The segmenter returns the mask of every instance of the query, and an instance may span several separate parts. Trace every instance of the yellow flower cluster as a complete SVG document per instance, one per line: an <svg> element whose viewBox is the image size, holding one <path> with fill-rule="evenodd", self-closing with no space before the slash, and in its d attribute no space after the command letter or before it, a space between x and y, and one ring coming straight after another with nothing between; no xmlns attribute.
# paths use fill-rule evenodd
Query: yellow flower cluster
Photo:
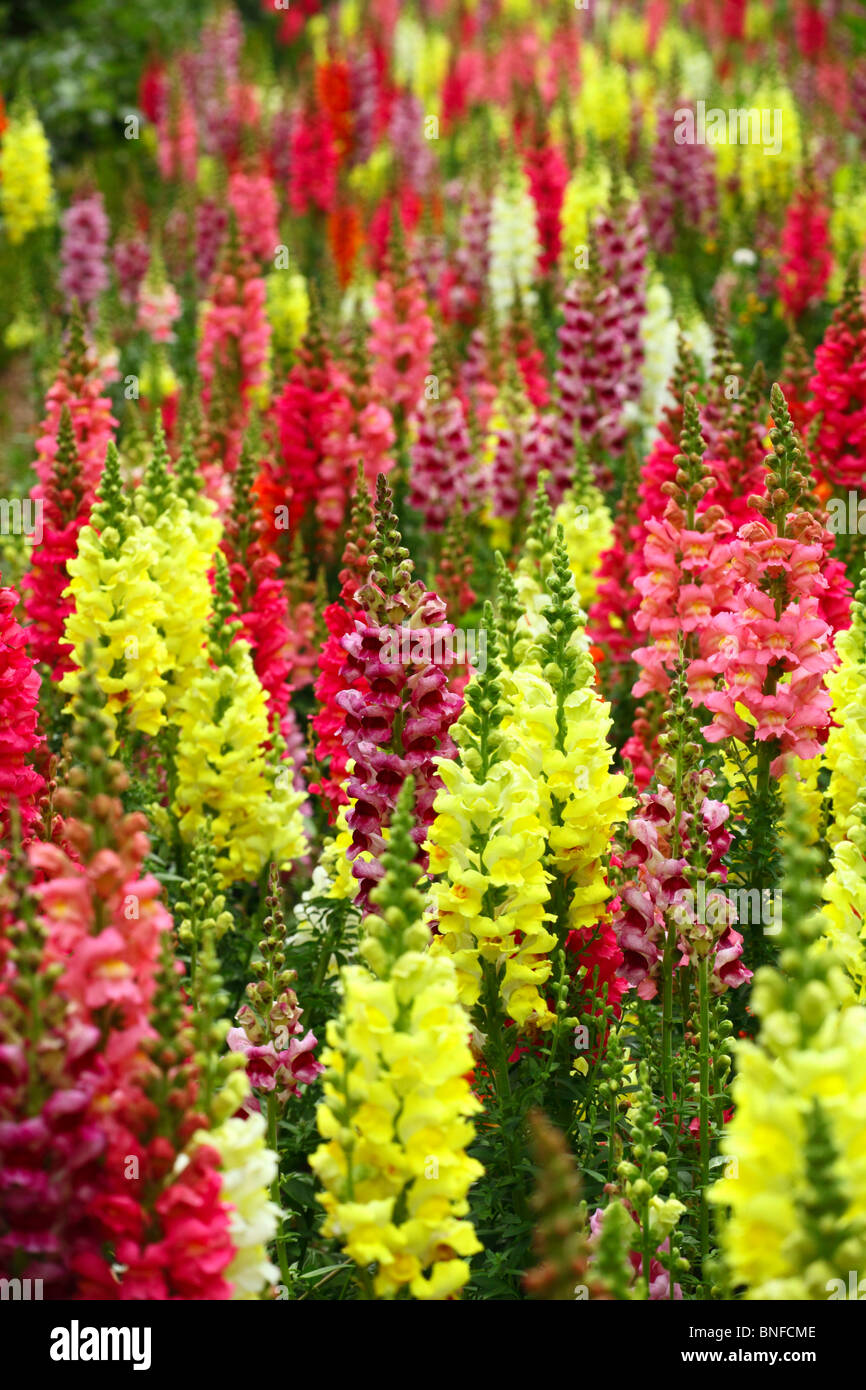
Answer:
<svg viewBox="0 0 866 1390"><path fill-rule="evenodd" d="M165 707L167 718L173 718L181 697L191 684L198 670L212 604L212 594L209 575L222 530L213 502L201 495L191 502L179 495L167 471L162 430L159 426L147 478L154 488L150 498L144 488L136 496L136 510L145 527L153 553L148 573L159 589L163 610L157 625L164 639L167 655L165 674Z"/></svg>
<svg viewBox="0 0 866 1390"><path fill-rule="evenodd" d="M515 762L524 767L539 787L541 816L549 843L544 865L563 879L567 890L567 928L572 929L593 924L610 894L604 876L603 855L610 845L613 828L629 810L621 795L627 781L623 775L610 772L611 748L606 738L612 723L608 705L595 690L591 659L584 653L576 686L563 695L558 672L547 667L543 673L531 659L504 678L508 714L502 727L515 732Z"/></svg>
<svg viewBox="0 0 866 1390"><path fill-rule="evenodd" d="M65 624L65 640L72 645L76 667L60 681L61 690L73 697L79 690L86 649L91 648L91 664L98 684L107 698L106 711L115 730L122 715L127 729L155 735L164 724L165 688L164 674L171 664L163 632L165 610L162 591L150 572L158 563L158 544L154 533L123 503L117 449L109 442L100 495L103 504L94 510L94 524L85 525L79 536L78 553L67 565L71 580L66 592L75 602Z"/></svg>
<svg viewBox="0 0 866 1390"><path fill-rule="evenodd" d="M627 9L621 9L615 14L610 24L609 41L611 56L621 62L640 62L647 53L649 41L648 28L648 18L638 15Z"/></svg>
<svg viewBox="0 0 866 1390"><path fill-rule="evenodd" d="M125 728L155 735L175 713L179 699L199 671L212 600L209 573L221 531L212 503L203 497L188 501L178 493L174 478L168 475L164 438L159 426L144 485L137 493L132 507L123 495L116 451L111 443L100 493L103 502L93 520L80 534L77 556L69 563L74 608L66 623L66 638L71 642L77 667L64 678L60 687L72 695L77 691L87 643L91 645L96 678L107 699L107 711L115 723L123 713Z"/></svg>
<svg viewBox="0 0 866 1390"><path fill-rule="evenodd" d="M675 79L678 93L687 98L696 99L705 95L708 90L712 90L714 69L712 57L696 38L689 34L684 26L674 23L665 26L660 35L653 56L653 70L661 81L669 84Z"/></svg>
<svg viewBox="0 0 866 1390"><path fill-rule="evenodd" d="M852 604L850 628L837 632L835 642L840 663L825 679L832 698L834 726L830 730L823 759L831 771L826 794L832 813L828 831L829 844L836 845L848 832L854 805L858 797L866 763L866 614L863 609L866 598L866 586L861 586Z"/></svg>
<svg viewBox="0 0 866 1390"><path fill-rule="evenodd" d="M834 262L828 287L828 297L833 303L841 298L847 268L853 255L861 257L866 253L866 188L863 184L860 168L842 164L833 177L833 206L830 221L830 236Z"/></svg>
<svg viewBox="0 0 866 1390"><path fill-rule="evenodd" d="M78 690L87 647L114 726L155 736L168 721L177 729L172 810L182 839L191 844L201 829L208 825L216 851L216 868L224 885L241 878L255 879L271 860L284 867L306 851L300 808L304 796L293 789L291 763L280 760L280 742L270 729L266 696L254 668L249 643L231 640L235 629L226 563L217 547L221 529L208 500L182 495L166 471L163 435L158 428L154 451L133 509L123 495L117 452L110 443L94 523L81 531L77 556L69 564L74 608L66 622L66 637L73 647L76 665L60 684L72 696ZM153 819L163 835L170 832L170 815L158 806ZM210 588L209 571L215 560L218 578L216 602Z"/></svg>
<svg viewBox="0 0 866 1390"><path fill-rule="evenodd" d="M457 1296L470 1275L467 1258L481 1248L467 1215L467 1191L484 1170L464 1152L473 1135L472 1115L481 1109L465 1077L474 1064L468 1045L469 1020L459 1002L456 972L448 955L431 955L410 834L412 779L407 780L391 826L391 845L384 855L385 879L372 892L380 913L367 917L360 954L365 962L342 970L343 999L338 1017L327 1024L326 1073L316 1119L323 1141L309 1161L325 1191L318 1198L326 1210L325 1233L339 1239L347 1254L364 1270L375 1263L373 1291L377 1297L440 1300Z"/></svg>
<svg viewBox="0 0 866 1390"><path fill-rule="evenodd" d="M376 146L367 160L353 167L347 177L350 188L371 204L381 197L387 188L393 165L393 156L390 146L384 143Z"/></svg>
<svg viewBox="0 0 866 1390"><path fill-rule="evenodd" d="M543 991L552 969L552 952L569 930L595 923L608 896L603 859L614 825L628 813L621 795L626 778L610 772L609 708L594 691L594 675L561 531L544 588L532 556L524 556L515 586L517 595L529 598L528 629L535 640L513 670L499 670L497 644L488 637L488 671L474 675L466 691L466 706L453 734L459 750L457 761L443 760L437 768L446 788L438 793L429 840L431 873L444 876L431 889L441 931L430 949L451 955L458 969L462 1000L471 1007L482 995L487 964L494 968L498 990L508 1015L517 1025L549 1028L554 1020ZM550 659L555 632L563 633L565 612L572 628L560 666ZM543 504L533 520L532 535L543 525ZM495 727L487 727L496 710Z"/></svg>
<svg viewBox="0 0 866 1390"><path fill-rule="evenodd" d="M548 842L545 866L562 881L553 889L560 897L564 888L567 906L560 901L555 904L560 927L576 928L593 923L608 896L602 861L615 824L627 814L629 803L621 798L627 779L610 771L612 751L607 738L612 723L609 705L598 695L585 629L585 618L577 600L562 531L560 527L551 553L542 544L540 561L525 555L521 561L523 588L518 574L518 591L536 607L531 594L532 575L545 576L547 599L539 617L529 616L536 641L523 652L518 666L503 677L506 706L503 733L513 732L516 743L515 759L537 781ZM526 550L538 549L536 533L544 528L544 507L537 507Z"/></svg>
<svg viewBox="0 0 866 1390"><path fill-rule="evenodd" d="M291 786L291 763L278 761L278 749L268 752L269 743L277 743L269 728L266 696L254 669L249 643L241 639L232 642L228 603L217 604L207 652L203 649L172 717L179 731L176 755L176 783L173 808L183 840L191 843L207 822L216 852L216 867L224 884L241 879L256 879L268 862L276 862L282 869L307 850L300 809L304 797ZM223 556L217 553L217 580L227 593L228 583Z"/></svg>
<svg viewBox="0 0 866 1390"><path fill-rule="evenodd" d="M767 7L763 0L749 0L746 10L745 27L746 38L751 41L766 38L771 35L774 21L773 9Z"/></svg>
<svg viewBox="0 0 866 1390"><path fill-rule="evenodd" d="M749 139L742 141L739 120L735 130L729 115L727 132L723 131L715 146L718 158L718 177L723 188L732 178L739 177L745 199L752 206L764 203L785 205L795 189L802 152L802 140L798 110L787 87L767 84L756 90L749 108L723 108L748 110Z"/></svg>
<svg viewBox="0 0 866 1390"><path fill-rule="evenodd" d="M335 824L335 834L325 842L320 859L321 864L331 880L331 886L327 896L344 900L353 900L356 896L358 884L352 873L352 863L347 854L352 845L353 834L347 823L349 806L343 805L338 809ZM386 841L388 837L388 827L383 827L382 834ZM362 859L372 857L363 851L360 856Z"/></svg>
<svg viewBox="0 0 866 1390"><path fill-rule="evenodd" d="M571 570L579 603L586 611L596 596L598 585L598 567L601 554L610 546L613 535L613 524L609 510L600 491L593 486L580 492L574 489L568 492L554 514L554 524L562 526Z"/></svg>
<svg viewBox="0 0 866 1390"><path fill-rule="evenodd" d="M0 205L9 242L19 245L33 229L50 224L54 218L55 211L51 177L50 150L41 122L33 110L25 109L22 113L11 116L0 146Z"/></svg>
<svg viewBox="0 0 866 1390"><path fill-rule="evenodd" d="M179 387L179 381L168 359L164 349L160 347L145 358L142 364L139 379L139 389L143 400L162 402L177 391Z"/></svg>
<svg viewBox="0 0 866 1390"><path fill-rule="evenodd" d="M340 34L343 39L348 40L354 39L360 27L362 12L361 0L340 0L337 20Z"/></svg>
<svg viewBox="0 0 866 1390"><path fill-rule="evenodd" d="M856 1007L829 1015L818 1045L774 1057L752 1042L738 1045L738 1075L734 1085L735 1113L723 1141L723 1150L737 1165L713 1190L713 1199L730 1204L731 1216L724 1228L723 1248L735 1281L747 1285L747 1300L826 1300L834 1278L847 1279L848 1269L862 1269L866 1248L866 1158L862 1139L866 1126L866 1009ZM811 1187L821 1170L808 1153L810 1122L817 1101L830 1124L835 1162L833 1166L845 1187L844 1215L838 1216L838 1230L850 1222L855 1231L833 1263L815 1256L809 1238L806 1209L815 1203ZM787 1022L783 1015L768 1020L783 1029Z"/></svg>
<svg viewBox="0 0 866 1390"><path fill-rule="evenodd" d="M866 857L866 824L866 807L861 803L855 809L856 821L849 827L848 838L840 841L834 849L831 868L823 889L825 901L824 914L827 923L825 937L828 944L841 961L856 987L859 1001L866 1001Z"/></svg>
<svg viewBox="0 0 866 1390"><path fill-rule="evenodd" d="M307 331L310 305L306 281L301 273L282 270L273 270L266 277L267 311L272 331L272 344L277 351L287 356L294 353Z"/></svg>
<svg viewBox="0 0 866 1390"><path fill-rule="evenodd" d="M402 86L409 87L422 102L425 115L438 112L441 90L448 68L450 45L445 33L425 30L410 13L403 12L398 16L393 35L394 69L395 81Z"/></svg>
<svg viewBox="0 0 866 1390"><path fill-rule="evenodd" d="M783 781L781 786L783 806L787 808L791 801L792 795L796 797L809 844L817 843L822 833L822 813L824 796L819 784L819 778L822 768L822 761L820 757L809 759L792 758L790 762L791 778ZM735 808L732 802L732 813Z"/></svg>
<svg viewBox="0 0 866 1390"><path fill-rule="evenodd" d="M552 969L550 954L557 942L546 926L549 876L543 868L546 841L536 781L509 757L489 769L467 767L465 755L457 760L441 760L437 768L446 788L436 795L436 817L429 834L431 874L445 875L431 888L440 934L433 940L431 951L450 955L456 968L461 1001L470 1008L479 1000L483 982L483 962L489 962L495 970L506 1014L520 1026L530 1023L546 1029L554 1021L542 991ZM452 733L462 752L468 739L462 718Z"/></svg>
<svg viewBox="0 0 866 1390"><path fill-rule="evenodd" d="M576 127L591 134L599 143L614 142L622 150L626 148L631 128L631 99L626 68L619 64L603 60L593 45L584 45L581 49L582 80L576 105L575 120Z"/></svg>
<svg viewBox="0 0 866 1390"><path fill-rule="evenodd" d="M608 166L602 160L591 164L581 164L570 178L565 190L560 216L562 239L562 268L564 274L571 276L575 269L575 257L580 248L587 248L590 227L598 213L606 210L610 201L611 175Z"/></svg>
<svg viewBox="0 0 866 1390"><path fill-rule="evenodd" d="M807 848L795 809L788 814L789 837L800 840L790 852L784 886L784 926L778 968L763 967L755 976L752 1005L761 1022L758 1040L738 1042L733 1117L725 1132L723 1150L730 1160L725 1178L712 1189L712 1199L731 1208L722 1230L722 1247L733 1283L745 1285L749 1300L825 1300L851 1270L863 1270L866 1249L866 1009L855 1002L853 988L838 957L820 937L826 922L817 908L820 886L815 876L818 853Z"/></svg>

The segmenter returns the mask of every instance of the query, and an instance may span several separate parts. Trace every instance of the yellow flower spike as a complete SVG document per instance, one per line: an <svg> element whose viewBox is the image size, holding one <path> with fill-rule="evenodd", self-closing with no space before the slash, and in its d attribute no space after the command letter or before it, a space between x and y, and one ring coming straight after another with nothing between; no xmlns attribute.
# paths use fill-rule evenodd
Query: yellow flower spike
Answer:
<svg viewBox="0 0 866 1390"><path fill-rule="evenodd" d="M342 1002L338 1017L329 1023L323 1060L327 1069L316 1121L323 1141L309 1161L325 1191L317 1197L326 1212L324 1232L340 1241L347 1254L363 1269L374 1263L373 1292L388 1300L406 1292L421 1299L456 1298L471 1273L465 1258L481 1249L470 1222L461 1219L468 1209L466 1193L484 1170L464 1152L474 1133L470 1117L481 1109L466 1079L474 1064L468 1044L469 1021L458 999L457 973L451 958L427 951L428 932L422 921L426 901L417 888L419 873L410 836L412 778L404 786L391 825L389 846L383 857L385 878L371 893L380 913L368 915L359 954L366 963L342 969Z"/></svg>
<svg viewBox="0 0 866 1390"><path fill-rule="evenodd" d="M585 612L596 596L598 584L597 572L601 553L610 546L613 536L613 524L609 510L600 492L594 486L582 492L571 488L555 512L554 523L563 527L570 566L578 599Z"/></svg>
<svg viewBox="0 0 866 1390"><path fill-rule="evenodd" d="M0 142L0 207L9 241L14 245L20 244L36 228L51 225L56 214L51 176L50 149L40 120L32 109L25 108L21 113L12 115Z"/></svg>
<svg viewBox="0 0 866 1390"><path fill-rule="evenodd" d="M284 355L289 356L295 352L306 333L309 319L310 303L306 280L300 273L276 268L266 276L267 306L268 317L271 325L273 346Z"/></svg>
<svg viewBox="0 0 866 1390"><path fill-rule="evenodd" d="M291 786L291 763L280 760L279 742L270 729L266 696L254 668L249 644L241 639L232 642L234 625L226 564L221 552L217 552L217 595L208 651L203 648L185 682L171 719L178 729L175 793L172 808L182 839L192 843L203 823L208 822L216 854L216 867L224 886L240 879L255 880L270 861L284 868L303 855L307 844L299 809L304 797Z"/></svg>
<svg viewBox="0 0 866 1390"><path fill-rule="evenodd" d="M450 50L450 44L445 34L424 28L410 13L402 12L398 17L393 36L394 78L399 85L409 87L421 101L425 115L438 114L442 85L447 73Z"/></svg>
<svg viewBox="0 0 866 1390"><path fill-rule="evenodd" d="M613 142L623 151L626 147L631 131L631 100L626 69L619 64L604 62L596 63L594 58L585 63L577 105L577 127L591 132L599 143ZM582 61L586 50L582 49L581 55Z"/></svg>
<svg viewBox="0 0 866 1390"><path fill-rule="evenodd" d="M384 194L392 170L393 156L390 147L386 145L380 145L375 148L367 161L354 167L348 174L348 183L351 188L372 203L376 201Z"/></svg>
<svg viewBox="0 0 866 1390"><path fill-rule="evenodd" d="M75 603L65 625L65 639L71 644L76 665L60 682L60 689L72 696L78 691L88 648L95 678L106 697L106 711L115 730L122 715L126 728L155 736L163 725L166 687L165 675L172 662L163 635L165 620L164 594L150 574L158 562L157 541L136 515L129 513L123 494L116 447L110 442L93 519L79 534L78 553L67 565L71 580L65 592Z"/></svg>
<svg viewBox="0 0 866 1390"><path fill-rule="evenodd" d="M832 858L830 872L823 885L825 929L824 941L838 958L855 986L859 1001L866 1002L866 856L866 783L861 766L858 798L845 815L846 838L837 839ZM855 609L855 627L860 621L859 609Z"/></svg>
<svg viewBox="0 0 866 1390"><path fill-rule="evenodd" d="M609 32L609 42L611 55L617 60L638 62L642 60L648 49L648 19L644 16L638 16L627 10L619 10L611 22Z"/></svg>
<svg viewBox="0 0 866 1390"><path fill-rule="evenodd" d="M168 656L165 693L167 718L174 718L181 698L200 670L213 596L209 576L222 529L211 502L201 496L192 505L178 493L167 467L168 459L161 422L157 426L153 454L147 466L144 485L135 502L154 554L148 572L160 590L164 611L159 626Z"/></svg>
<svg viewBox="0 0 866 1390"><path fill-rule="evenodd" d="M575 595L563 533L559 530L546 587L548 598L540 616L544 629L515 671L503 675L506 715L500 729L514 740L514 757L538 784L540 817L547 842L543 868L567 883L567 921L559 921L556 933L561 941L566 930L590 924L600 916L609 894L604 873L603 856L610 843L613 827L627 816L630 804L622 795L627 779L610 771L612 752L607 738L612 723L609 706L594 689L594 670L583 625L584 617ZM550 659L559 648L552 623L560 633L570 627L572 633L560 655L569 673ZM531 581L534 561L528 562L525 573ZM544 508L535 509L543 524Z"/></svg>
<svg viewBox="0 0 866 1390"><path fill-rule="evenodd" d="M765 966L756 976L752 1006L761 1023L758 1038L737 1043L737 1074L733 1086L734 1114L721 1144L730 1161L725 1178L711 1189L712 1199L731 1208L722 1228L722 1248L733 1283L745 1285L747 1300L826 1300L836 1278L846 1281L849 1270L862 1268L866 1253L866 1147L862 1141L866 1119L866 1008L858 1004L838 957L821 938L827 919L818 909L821 887L817 874L819 855L807 845L799 807L791 803L787 814L788 848L783 888L785 907L781 956L785 972ZM832 1223L816 1223L815 1212L833 1212Z"/></svg>
<svg viewBox="0 0 866 1390"><path fill-rule="evenodd" d="M720 186L724 187L729 180L739 177L745 199L752 207L762 203L786 205L793 193L800 165L802 142L799 114L790 92L785 86L764 84L755 91L750 103L725 108L725 128L716 132L715 148L717 153ZM742 121L737 118L735 125L729 114L730 109L747 113L749 140L741 141Z"/></svg>
<svg viewBox="0 0 866 1390"><path fill-rule="evenodd" d="M361 5L360 0L341 0L338 12L338 22L341 38L348 40L354 39L360 26L361 18Z"/></svg>
<svg viewBox="0 0 866 1390"><path fill-rule="evenodd" d="M588 247L589 230L597 215L608 208L610 198L611 174L606 163L599 161L594 164L582 165L575 171L566 187L560 216L562 240L562 272L570 277L575 272L575 256L578 249Z"/></svg>
<svg viewBox="0 0 866 1390"><path fill-rule="evenodd" d="M866 616L866 580L859 587L852 604L852 627L836 633L835 644L841 662L825 679L832 698L834 726L830 730L825 748L824 761L831 771L825 797L832 813L827 832L829 843L835 845L848 834L854 806L859 796L866 756Z"/></svg>
<svg viewBox="0 0 866 1390"><path fill-rule="evenodd" d="M443 878L431 888L440 930L430 950L451 955L458 970L461 1000L469 1006L478 1001L482 977L481 958L497 968L504 1007L515 1022L525 1023L532 1014L543 1027L553 1022L540 988L551 973L548 953L556 942L544 926L548 879L541 866L546 842L537 812L537 784L530 774L510 760L498 763L481 782L459 761L443 760L438 769L447 789L436 796L436 816L429 837L430 846L445 862ZM460 720L453 734L459 748L464 741ZM488 671L491 655L488 645Z"/></svg>

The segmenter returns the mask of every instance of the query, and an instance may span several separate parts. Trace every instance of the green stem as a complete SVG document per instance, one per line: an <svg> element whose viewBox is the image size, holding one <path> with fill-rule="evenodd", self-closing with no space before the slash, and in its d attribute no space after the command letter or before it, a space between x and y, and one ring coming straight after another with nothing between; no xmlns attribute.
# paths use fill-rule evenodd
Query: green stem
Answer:
<svg viewBox="0 0 866 1390"><path fill-rule="evenodd" d="M485 1029L493 1070L493 1078L503 1146L507 1169L513 1181L514 1202L520 1215L527 1222L530 1218L526 1197L517 1175L518 1164L511 1127L513 1101L507 1052L504 1044L498 984L495 968L489 961L483 961L485 991L484 1012Z"/></svg>
<svg viewBox="0 0 866 1390"><path fill-rule="evenodd" d="M705 1281L709 1250L709 1210L708 1197L710 1173L710 1140L709 1123L710 1101L709 1086L710 1068L709 1045L709 959L706 955L700 959L698 967L700 1028L699 1049L699 1114L700 1158L700 1221L701 1279Z"/></svg>
<svg viewBox="0 0 866 1390"><path fill-rule="evenodd" d="M666 931L662 965L663 1008L662 1013L662 1072L664 1095L669 1119L673 1108L673 965L677 934L677 924L672 913L666 922ZM684 754L682 739L678 739L676 750L675 785L675 804L671 853L673 858L678 858L681 852L680 829L683 807Z"/></svg>
<svg viewBox="0 0 866 1390"><path fill-rule="evenodd" d="M673 1107L673 948L676 932L675 922L668 921L662 965L663 1000L662 1015L662 1069L663 1089L669 1118Z"/></svg>
<svg viewBox="0 0 866 1390"><path fill-rule="evenodd" d="M268 1096L267 1114L268 1128L268 1142L277 1159L277 1166L271 1188L271 1199L278 1208L280 1212L276 1241L278 1261L280 1270L281 1280L288 1290L291 1285L291 1277L289 1269L283 1229L284 1219L281 1193L280 1160L278 1144L278 1101L275 1093L271 1092Z"/></svg>
<svg viewBox="0 0 866 1390"><path fill-rule="evenodd" d="M608 1161L608 1180L613 1183L616 1167L615 1147L616 1139L616 1127L618 1092L612 1092L610 1096L610 1111L608 1144L609 1148Z"/></svg>
<svg viewBox="0 0 866 1390"><path fill-rule="evenodd" d="M651 1270L651 1262L654 1252L653 1239L650 1228L650 1208L649 1199L642 1205L641 1212L643 1273L646 1289L646 1299L650 1300Z"/></svg>
<svg viewBox="0 0 866 1390"><path fill-rule="evenodd" d="M335 950L339 944L345 922L346 910L346 903L341 903L332 916L317 964L312 983L312 991L317 992L322 986L328 965Z"/></svg>

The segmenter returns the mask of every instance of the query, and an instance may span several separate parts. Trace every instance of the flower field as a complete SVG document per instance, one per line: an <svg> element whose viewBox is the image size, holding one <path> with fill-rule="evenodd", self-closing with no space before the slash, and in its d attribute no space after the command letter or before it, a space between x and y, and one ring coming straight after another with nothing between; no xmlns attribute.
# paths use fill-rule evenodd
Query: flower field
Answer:
<svg viewBox="0 0 866 1390"><path fill-rule="evenodd" d="M866 545L866 23L857 0L404 0L166 5L165 25L97 0L71 6L63 41L24 3L0 60L0 1275L3 1295L57 1300L817 1302L866 1297Z"/></svg>

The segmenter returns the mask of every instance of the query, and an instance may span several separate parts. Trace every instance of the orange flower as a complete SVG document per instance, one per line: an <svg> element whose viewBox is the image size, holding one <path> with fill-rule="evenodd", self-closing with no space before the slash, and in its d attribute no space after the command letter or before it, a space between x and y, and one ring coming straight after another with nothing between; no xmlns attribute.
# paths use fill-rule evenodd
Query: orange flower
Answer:
<svg viewBox="0 0 866 1390"><path fill-rule="evenodd" d="M351 116L351 102L348 65L343 61L331 60L317 66L315 77L315 90L317 101L329 115L341 162L348 152L352 141Z"/></svg>
<svg viewBox="0 0 866 1390"><path fill-rule="evenodd" d="M353 206L347 204L338 207L328 215L328 235L331 252L336 268L341 287L345 288L351 280L355 263L362 239L362 232L357 211Z"/></svg>

